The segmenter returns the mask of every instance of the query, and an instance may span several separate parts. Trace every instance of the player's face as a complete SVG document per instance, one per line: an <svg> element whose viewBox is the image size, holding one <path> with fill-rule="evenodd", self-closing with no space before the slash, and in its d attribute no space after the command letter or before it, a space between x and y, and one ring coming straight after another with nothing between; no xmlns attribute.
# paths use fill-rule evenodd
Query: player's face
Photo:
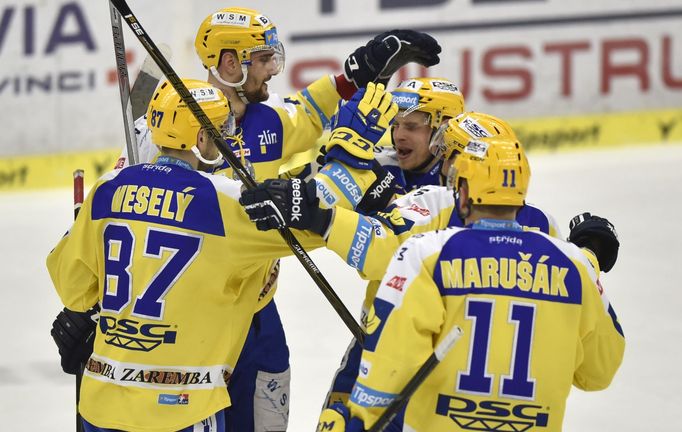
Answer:
<svg viewBox="0 0 682 432"><path fill-rule="evenodd" d="M278 73L277 61L275 57L274 51L260 51L252 53L251 58L252 63L248 68L248 73L247 80L243 86L246 98L253 103L262 102L268 99L269 95L267 82Z"/></svg>
<svg viewBox="0 0 682 432"><path fill-rule="evenodd" d="M431 154L429 150L429 141L431 136L432 130L428 123L428 114L416 111L405 116L399 115L395 117L394 123L392 127L392 133L393 141L397 154L399 166L403 170L413 170L422 165L431 158Z"/></svg>

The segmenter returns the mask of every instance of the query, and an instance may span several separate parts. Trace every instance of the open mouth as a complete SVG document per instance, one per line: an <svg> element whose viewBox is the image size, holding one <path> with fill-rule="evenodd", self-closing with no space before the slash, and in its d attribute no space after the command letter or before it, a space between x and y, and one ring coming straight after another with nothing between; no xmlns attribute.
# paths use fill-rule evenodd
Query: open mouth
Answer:
<svg viewBox="0 0 682 432"><path fill-rule="evenodd" d="M411 149L405 148L396 148L396 152L398 157L398 159L402 160L408 158L413 151Z"/></svg>

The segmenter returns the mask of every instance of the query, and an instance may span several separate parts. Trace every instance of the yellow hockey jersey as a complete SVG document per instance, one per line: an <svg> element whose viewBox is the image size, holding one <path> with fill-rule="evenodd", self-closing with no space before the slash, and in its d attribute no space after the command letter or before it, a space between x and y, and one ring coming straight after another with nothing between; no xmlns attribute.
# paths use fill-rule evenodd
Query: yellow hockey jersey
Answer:
<svg viewBox="0 0 682 432"><path fill-rule="evenodd" d="M280 167L296 154L317 147L316 141L321 135L335 111L340 98L332 75L322 77L292 96L283 98L273 93L265 103L251 103L246 105L246 110L240 121L243 142L241 146L235 144L231 149L244 165L253 169L254 177L257 181L278 177ZM152 163L158 154L158 150L151 140L151 134L146 124L146 120L143 116L135 122L137 147L140 163ZM263 281L258 310L265 306L272 298L276 289L279 265L276 259L269 264L268 269L262 276ZM217 169L217 173L233 178L233 171L226 162ZM115 167L120 168L128 165L127 151L125 147Z"/></svg>
<svg viewBox="0 0 682 432"><path fill-rule="evenodd" d="M371 281L367 288L363 314L363 322L366 317L366 313L374 298L378 284L384 275L390 259L404 241L412 235L453 226L460 227L464 224L457 214L453 191L442 186L428 185L399 197L383 212L379 212L371 217L362 215L349 209L337 208L327 239L327 247L335 252L351 266L357 269L362 277ZM522 207L517 216L517 220L525 229L541 231L555 237L560 237L559 230L553 218L537 207L527 204Z"/></svg>
<svg viewBox="0 0 682 432"><path fill-rule="evenodd" d="M472 229L453 228L417 235L408 240L393 257L374 302L358 378L348 405L357 427L359 418L369 428L454 325L464 329L464 336L418 389L397 421L413 431L514 430L560 431L567 397L572 385L585 390L601 390L609 385L622 360L625 342L620 325L592 266L578 247L538 232L523 231L520 225L483 220Z"/></svg>
<svg viewBox="0 0 682 432"><path fill-rule="evenodd" d="M290 254L290 250L276 231L259 232L238 203L241 183L223 177L198 172L174 165L143 164L111 172L99 179L88 195L72 228L47 257L47 267L60 298L67 308L83 312L99 301L101 313L92 356L87 363L81 390L80 412L88 421L101 427L149 432L179 430L210 416L230 403L225 383L235 364L246 336L270 260ZM323 246L321 238L297 232L297 236L306 250Z"/></svg>

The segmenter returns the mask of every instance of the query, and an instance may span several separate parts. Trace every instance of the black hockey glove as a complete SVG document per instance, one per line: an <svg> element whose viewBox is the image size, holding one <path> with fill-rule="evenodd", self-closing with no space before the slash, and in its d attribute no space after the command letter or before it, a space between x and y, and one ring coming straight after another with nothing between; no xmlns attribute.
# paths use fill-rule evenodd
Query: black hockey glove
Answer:
<svg viewBox="0 0 682 432"><path fill-rule="evenodd" d="M435 39L428 34L411 30L393 30L379 34L364 46L357 48L346 60L344 64L344 74L347 80L354 83L357 88L366 87L369 82L381 83L385 85L396 71L408 63L413 62L429 67L438 64L440 60L438 55L441 51L441 47Z"/></svg>
<svg viewBox="0 0 682 432"><path fill-rule="evenodd" d="M569 226L570 232L567 240L581 247L589 248L595 255L602 271L609 272L616 262L620 245L615 228L607 219L596 216L586 212L576 216L570 221Z"/></svg>
<svg viewBox="0 0 682 432"><path fill-rule="evenodd" d="M85 362L89 358L93 351L94 337L100 310L98 305L85 312L75 312L64 308L57 316L52 325L51 335L57 345L61 360L61 365L64 372L68 374L76 374L80 368L80 364Z"/></svg>
<svg viewBox="0 0 682 432"><path fill-rule="evenodd" d="M356 207L357 211L365 215L370 215L380 211L384 211L388 206L396 193L403 192L395 176L389 171L382 166L375 160L372 160L372 170L377 178L368 189Z"/></svg>
<svg viewBox="0 0 682 432"><path fill-rule="evenodd" d="M264 231L286 227L312 231L320 235L325 233L331 221L332 209L319 209L319 199L316 195L316 181L307 182L297 178L286 180L270 179L258 185L256 189L243 191L239 201L244 207L251 221L255 222L259 230Z"/></svg>

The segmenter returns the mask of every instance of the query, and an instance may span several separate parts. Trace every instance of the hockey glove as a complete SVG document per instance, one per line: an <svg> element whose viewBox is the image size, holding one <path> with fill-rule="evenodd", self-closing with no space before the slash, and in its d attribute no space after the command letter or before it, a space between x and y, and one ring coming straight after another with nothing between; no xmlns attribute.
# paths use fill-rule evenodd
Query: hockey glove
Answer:
<svg viewBox="0 0 682 432"><path fill-rule="evenodd" d="M377 212L385 210L393 199L395 194L403 192L399 184L397 179L394 175L375 160L372 160L372 170L377 178L365 193L356 207L357 211L365 215L371 215Z"/></svg>
<svg viewBox="0 0 682 432"><path fill-rule="evenodd" d="M386 84L394 73L403 66L411 62L415 62L427 67L438 64L440 60L438 55L441 51L441 47L435 39L428 34L411 30L392 30L378 35L364 46L357 48L346 60L344 64L344 74L347 80L354 83L357 88L364 88L371 82Z"/></svg>
<svg viewBox="0 0 682 432"><path fill-rule="evenodd" d="M98 304L86 312L75 312L64 308L57 316L52 325L51 335L57 345L61 360L61 365L64 372L68 374L76 374L79 370L80 364L85 362L89 358L93 351L94 337L100 310Z"/></svg>
<svg viewBox="0 0 682 432"><path fill-rule="evenodd" d="M607 219L596 216L586 212L576 216L570 221L569 226L570 232L567 240L579 246L591 250L595 255L599 263L600 269L605 272L609 272L616 262L620 243L614 226Z"/></svg>
<svg viewBox="0 0 682 432"><path fill-rule="evenodd" d="M374 159L373 150L374 146L381 138L387 130L398 111L398 105L392 102L392 96L390 92L386 92L383 85L370 83L366 89L361 89L346 103L340 106L329 140L326 146L327 152L326 161L337 159L348 163L347 159L359 159L365 163L361 166L349 165L359 168L370 169L371 167L366 161Z"/></svg>
<svg viewBox="0 0 682 432"><path fill-rule="evenodd" d="M349 422L350 414L348 408L344 405L340 403L335 403L329 408L324 409L320 415L317 428L317 432L346 432L346 427L348 420Z"/></svg>
<svg viewBox="0 0 682 432"><path fill-rule="evenodd" d="M331 222L332 210L319 208L319 199L316 195L316 181L306 182L297 178L288 180L270 179L258 185L255 189L243 191L239 201L245 209L251 221L255 222L258 229L262 231L287 227L314 232L323 236Z"/></svg>

